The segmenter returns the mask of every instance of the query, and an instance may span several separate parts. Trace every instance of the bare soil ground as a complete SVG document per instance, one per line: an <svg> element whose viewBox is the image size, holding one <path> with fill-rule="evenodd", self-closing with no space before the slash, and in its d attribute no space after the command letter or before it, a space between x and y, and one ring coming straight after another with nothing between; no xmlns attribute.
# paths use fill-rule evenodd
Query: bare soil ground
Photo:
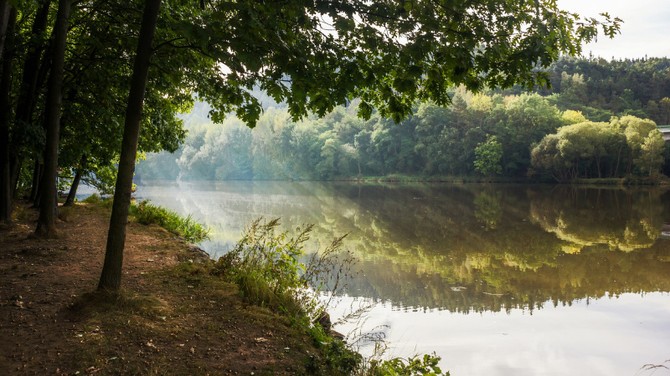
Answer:
<svg viewBox="0 0 670 376"><path fill-rule="evenodd" d="M238 295L236 286L203 273L204 254L158 227L129 223L126 243L122 294L115 297L94 293L102 266L109 212L97 207L79 204L62 210L58 238L45 240L33 237L37 213L25 206L18 206L13 223L0 228L0 375L121 374L217 375L222 374L268 375L285 374L309 374L310 366L319 359L318 350L311 339L288 319L262 308L246 304Z"/></svg>

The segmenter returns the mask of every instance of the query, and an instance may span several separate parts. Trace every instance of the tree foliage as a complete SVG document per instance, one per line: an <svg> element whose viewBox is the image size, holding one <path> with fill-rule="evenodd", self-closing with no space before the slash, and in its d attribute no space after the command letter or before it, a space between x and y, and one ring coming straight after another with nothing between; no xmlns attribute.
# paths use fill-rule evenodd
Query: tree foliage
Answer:
<svg viewBox="0 0 670 376"><path fill-rule="evenodd" d="M670 124L670 58L645 58L641 59L607 60L601 57L593 58L581 58L563 57L549 68L551 87L538 89L542 95L551 95L561 110L571 109L581 111L585 116L594 121L609 121L610 116L623 116L628 114L644 118L649 118L662 125Z"/></svg>
<svg viewBox="0 0 670 376"><path fill-rule="evenodd" d="M565 181L576 178L603 177L620 177L632 174L650 176L659 172L663 162L663 139L654 122L628 115L621 118L613 118L610 123L588 121L565 126L558 129L556 133L547 135L532 151L532 166L536 172L549 174L559 181Z"/></svg>
<svg viewBox="0 0 670 376"><path fill-rule="evenodd" d="M488 136L485 142L478 144L474 151L476 158L474 162L474 167L476 171L484 175L493 175L502 173L502 167L500 164L503 153L502 144L498 141L496 136Z"/></svg>
<svg viewBox="0 0 670 376"><path fill-rule="evenodd" d="M397 125L375 113L366 121L357 117L358 101L347 107L340 107L321 118L314 116L294 122L286 108L268 108L259 119L257 127L252 131L246 128L242 121L231 117L220 127L197 116L185 118L189 134L183 146L174 154L151 154L138 166L138 175L143 179L220 180L233 179L329 179L398 174L427 176L472 175L477 173L476 164L488 165L492 169L482 173L524 177L530 165L530 150L533 143L538 142L547 134L555 131L562 123L562 114L545 99L536 94L525 94L521 96L474 95L462 90L450 91L455 103L447 108L428 103L417 106L415 115ZM207 106L198 103L196 109ZM476 154L479 146L481 155Z"/></svg>

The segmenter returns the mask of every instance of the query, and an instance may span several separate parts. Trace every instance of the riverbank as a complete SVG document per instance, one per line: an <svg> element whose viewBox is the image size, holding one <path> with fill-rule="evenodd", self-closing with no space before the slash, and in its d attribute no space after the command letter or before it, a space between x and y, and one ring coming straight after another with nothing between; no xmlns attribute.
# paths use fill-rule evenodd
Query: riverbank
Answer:
<svg viewBox="0 0 670 376"><path fill-rule="evenodd" d="M122 293L114 299L94 293L103 261L109 211L99 206L82 203L60 211L59 239L45 240L32 238L37 212L25 206L18 206L13 223L0 229L0 345L0 374L248 374L263 375L337 373L337 367L324 357L324 346L291 318L248 303L239 296L237 286L206 272L210 261L205 254L157 226L129 222L125 255Z"/></svg>

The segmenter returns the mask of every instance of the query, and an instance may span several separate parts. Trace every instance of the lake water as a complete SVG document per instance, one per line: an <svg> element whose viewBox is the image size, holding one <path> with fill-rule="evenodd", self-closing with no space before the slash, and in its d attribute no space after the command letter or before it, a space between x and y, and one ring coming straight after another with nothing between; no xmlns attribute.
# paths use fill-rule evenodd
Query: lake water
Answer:
<svg viewBox="0 0 670 376"><path fill-rule="evenodd" d="M668 369L643 370L646 364L662 364L670 358L670 224L670 194L658 189L578 189L562 186L406 184L398 185L298 182L199 182L195 183L156 183L140 186L136 195L199 220L212 228L212 239L201 246L216 258L235 245L245 225L257 217L280 218L284 228L291 229L305 223L314 224L313 247L323 246L336 236L348 234L344 244L357 257L356 272L331 312L334 320L357 307L368 307L363 319L335 327L342 333L382 333L389 347L386 355L405 356L435 351L442 359L441 365L453 375L670 375ZM360 351L368 354L373 350L369 342L362 339Z"/></svg>

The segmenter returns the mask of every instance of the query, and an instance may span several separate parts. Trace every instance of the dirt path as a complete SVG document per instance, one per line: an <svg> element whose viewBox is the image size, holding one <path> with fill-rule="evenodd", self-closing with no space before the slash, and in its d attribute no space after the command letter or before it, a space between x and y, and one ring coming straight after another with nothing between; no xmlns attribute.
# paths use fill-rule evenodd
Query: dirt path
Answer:
<svg viewBox="0 0 670 376"><path fill-rule="evenodd" d="M285 318L258 307L246 305L239 297L235 286L212 278L202 271L202 255L161 228L131 223L128 228L124 265L123 294L115 302L94 293L103 262L108 216L101 208L79 205L63 212L65 221L59 221L59 239L43 240L32 237L36 216L33 210L20 207L13 225L0 228L0 375L96 374L306 374L318 353L308 337Z"/></svg>

